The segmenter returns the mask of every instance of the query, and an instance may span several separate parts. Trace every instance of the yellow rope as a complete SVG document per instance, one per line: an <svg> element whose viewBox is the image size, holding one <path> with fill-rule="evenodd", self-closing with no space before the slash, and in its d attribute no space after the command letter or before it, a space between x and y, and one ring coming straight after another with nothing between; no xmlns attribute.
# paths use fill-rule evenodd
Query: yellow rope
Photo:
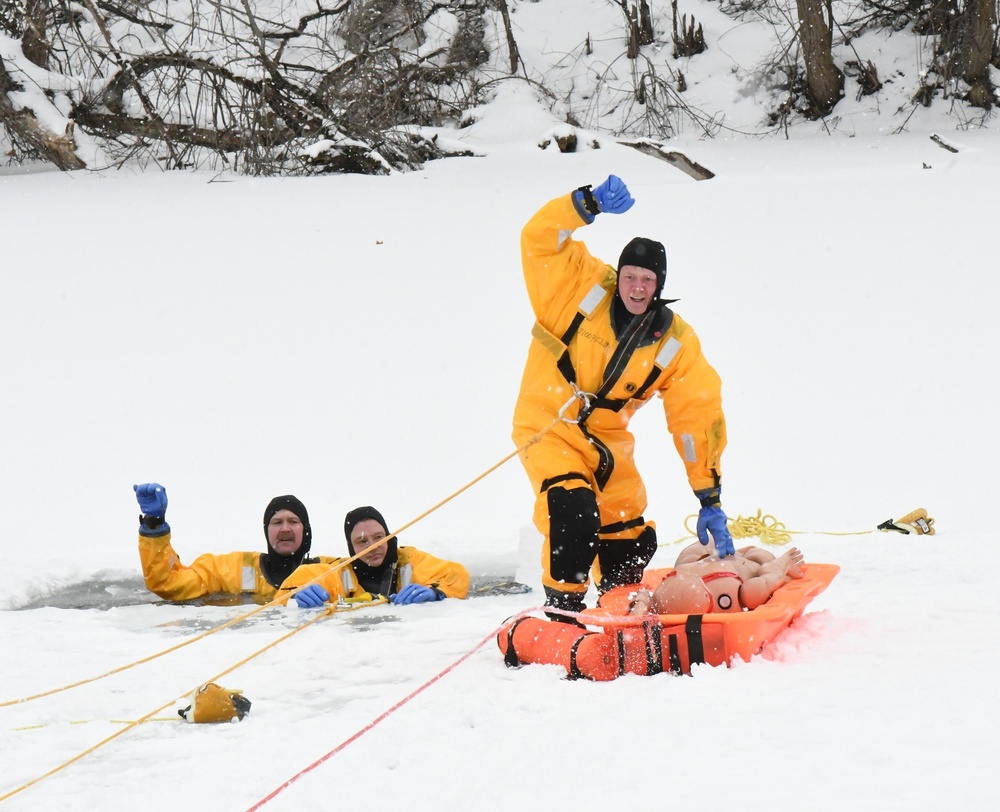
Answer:
<svg viewBox="0 0 1000 812"><path fill-rule="evenodd" d="M10 729L14 732L19 732L43 729L50 727L50 723L43 723L31 725L21 726ZM179 721L179 717L155 717L142 720L142 723L149 722L175 722ZM94 723L101 720L71 720L61 724L76 725L81 725ZM107 721L111 724L138 724L140 720L126 720L112 719Z"/></svg>
<svg viewBox="0 0 1000 812"><path fill-rule="evenodd" d="M279 600L275 599L252 610L237 616L226 622L157 653L113 669L104 673L57 688L17 699L0 702L0 708L23 703L48 696L91 683L157 659L201 640L217 632L230 627L268 608L278 605L282 605L296 592L316 582L330 573L337 572L367 553L371 547L360 553L338 562L312 580L282 594ZM563 419L561 412L550 425L530 438L524 445L514 450L476 477L413 519L403 525L376 544L385 543L390 539L434 512L483 479L518 454L536 443Z"/></svg>
<svg viewBox="0 0 1000 812"><path fill-rule="evenodd" d="M158 713L190 696L193 691L186 692L133 721L126 723L124 727L68 760L43 774L0 796L1 802L53 775L64 769L139 725L151 720ZM384 596L370 602L353 604L347 607L330 604L309 620L286 633L205 681L206 682L215 682L256 657L320 620L333 614L338 611L350 611L374 604L386 603Z"/></svg>
<svg viewBox="0 0 1000 812"><path fill-rule="evenodd" d="M750 517L739 516L735 519L730 519L728 525L733 539L741 539L751 537L758 537L763 543L781 545L791 541L791 534L786 531L784 524L771 515L762 515L762 511L758 508L756 516Z"/></svg>
<svg viewBox="0 0 1000 812"><path fill-rule="evenodd" d="M113 669L104 673L60 687L22 698L0 702L0 708L22 703L52 695L102 679L154 660L192 644L250 617L274 605L273 602L260 606L248 612L237 616L215 627L152 655Z"/></svg>
<svg viewBox="0 0 1000 812"><path fill-rule="evenodd" d="M0 703L0 707L21 703L60 692L89 683L155 659L206 637L275 605L278 601L272 601L166 650L94 677L42 693L16 700ZM511 452L485 471L439 502L383 539L380 543L387 543L389 539L426 517L490 474L518 454L540 441L542 437L563 420L563 412L575 398L571 398L550 425L530 438L525 444ZM5 794L0 796L0 802L62 770L137 726L149 720L164 709L188 696L189 692L164 704L60 765ZM318 615L206 681L214 682L274 646L337 610L337 606L329 605ZM315 578L282 596L283 600L333 571L337 571L358 558L361 554L356 555L339 562ZM385 598L381 596L379 602L385 602Z"/></svg>
<svg viewBox="0 0 1000 812"><path fill-rule="evenodd" d="M788 530L783 523L770 514L762 514L762 510L758 508L755 516L745 517L741 515L728 519L728 527L734 540L755 537L765 544L782 545L790 543L793 535L828 535L837 536L862 535L876 532L871 530L835 532L829 531L806 531ZM685 517L684 526L689 535L675 540L669 544L677 544L697 537L695 528L698 516L693 514Z"/></svg>

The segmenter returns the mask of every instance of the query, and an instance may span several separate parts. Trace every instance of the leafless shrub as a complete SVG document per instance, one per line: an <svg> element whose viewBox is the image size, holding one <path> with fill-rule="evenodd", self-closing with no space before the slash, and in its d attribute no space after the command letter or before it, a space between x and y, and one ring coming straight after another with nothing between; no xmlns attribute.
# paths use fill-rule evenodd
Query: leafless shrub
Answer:
<svg viewBox="0 0 1000 812"><path fill-rule="evenodd" d="M678 26L678 9L677 0L672 0L672 40L674 45L673 58L694 56L705 51L707 47L704 37L703 28L700 22L696 24L693 14L689 21L686 14L682 16Z"/></svg>
<svg viewBox="0 0 1000 812"><path fill-rule="evenodd" d="M27 0L44 24L44 36L33 36L32 60L56 72L88 78L66 94L75 124L98 139L113 158L154 161L167 168L225 163L254 174L342 171L373 173L417 167L431 156L444 155L418 128L457 118L463 108L475 103L479 85L469 76L485 57L483 15L494 0L475 0L446 4L425 0L338 0L300 12L293 2L252 3L242 0L148 0ZM0 27L24 38L33 30L27 15L11 10L11 0L0 0Z"/></svg>
<svg viewBox="0 0 1000 812"><path fill-rule="evenodd" d="M618 135L656 138L661 139L672 137L691 124L705 135L714 135L720 127L715 118L688 104L681 95L686 86L683 75L673 71L665 75L658 72L655 65L646 61L641 73L637 72L634 78L634 91L630 102L622 101L619 113L622 124L615 130Z"/></svg>
<svg viewBox="0 0 1000 812"><path fill-rule="evenodd" d="M865 96L875 94L882 88L882 84L878 77L877 69L870 59L864 62L858 61L849 61L844 63L844 71L846 75L855 79L858 83L857 101Z"/></svg>
<svg viewBox="0 0 1000 812"><path fill-rule="evenodd" d="M647 0L617 0L624 15L627 35L627 55L629 59L637 59L641 46L652 44L655 40L655 33L653 29L651 13Z"/></svg>
<svg viewBox="0 0 1000 812"><path fill-rule="evenodd" d="M471 70L484 64L489 59L489 49L486 44L486 28L483 15L469 10L456 12L459 28L452 41L446 60L448 65L461 69Z"/></svg>

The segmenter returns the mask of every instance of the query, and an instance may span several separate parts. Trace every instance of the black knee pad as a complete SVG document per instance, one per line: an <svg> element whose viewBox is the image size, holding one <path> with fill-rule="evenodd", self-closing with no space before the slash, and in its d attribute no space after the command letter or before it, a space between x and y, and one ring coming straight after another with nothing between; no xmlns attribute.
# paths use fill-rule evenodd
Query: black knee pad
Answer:
<svg viewBox="0 0 1000 812"><path fill-rule="evenodd" d="M602 578L597 590L602 594L612 588L623 585L640 583L644 570L657 550L657 539L654 527L647 526L635 540L600 541L598 555Z"/></svg>
<svg viewBox="0 0 1000 812"><path fill-rule="evenodd" d="M554 580L577 584L586 583L591 565L597 553L600 518L595 494L589 488L577 488L569 490L559 487L552 487L547 492L549 519L549 545L550 551L549 574Z"/></svg>

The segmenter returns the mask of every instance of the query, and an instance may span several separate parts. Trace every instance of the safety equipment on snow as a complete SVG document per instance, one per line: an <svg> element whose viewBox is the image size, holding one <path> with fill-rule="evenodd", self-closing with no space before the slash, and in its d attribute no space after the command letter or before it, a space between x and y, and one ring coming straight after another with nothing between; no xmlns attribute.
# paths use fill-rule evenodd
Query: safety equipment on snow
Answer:
<svg viewBox="0 0 1000 812"><path fill-rule="evenodd" d="M894 531L906 534L933 535L935 531L933 525L935 519L928 517L926 509L919 508L914 510L897 520L889 519L877 526L878 530L885 532Z"/></svg>
<svg viewBox="0 0 1000 812"><path fill-rule="evenodd" d="M250 712L251 702L238 691L230 691L214 683L208 683L199 687L192 695L191 705L186 708L178 710L178 714L188 722L197 723L236 722L243 719Z"/></svg>

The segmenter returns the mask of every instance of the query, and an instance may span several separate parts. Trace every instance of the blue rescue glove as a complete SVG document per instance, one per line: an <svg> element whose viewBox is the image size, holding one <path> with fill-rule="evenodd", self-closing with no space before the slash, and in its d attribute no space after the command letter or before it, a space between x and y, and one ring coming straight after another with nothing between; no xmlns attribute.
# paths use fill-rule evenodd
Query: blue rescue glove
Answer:
<svg viewBox="0 0 1000 812"><path fill-rule="evenodd" d="M312 584L294 593L293 597L300 608L313 608L321 606L329 601L330 596L327 590L318 584Z"/></svg>
<svg viewBox="0 0 1000 812"><path fill-rule="evenodd" d="M699 542L703 545L709 545L709 532L714 540L716 552L721 559L735 554L734 544L727 523L727 517L720 505L702 506L699 514L697 524L697 534Z"/></svg>
<svg viewBox="0 0 1000 812"><path fill-rule="evenodd" d="M168 502L166 491L162 485L155 483L146 483L133 486L139 506L144 516L155 517L163 521Z"/></svg>
<svg viewBox="0 0 1000 812"><path fill-rule="evenodd" d="M436 601L444 598L444 594L432 588L416 584L408 584L398 593L390 595L390 602L394 604L401 605Z"/></svg>
<svg viewBox="0 0 1000 812"><path fill-rule="evenodd" d="M614 175L610 175L607 179L593 190L593 196L597 203L600 211L615 214L620 214L629 210L635 202L626 185L620 178Z"/></svg>

